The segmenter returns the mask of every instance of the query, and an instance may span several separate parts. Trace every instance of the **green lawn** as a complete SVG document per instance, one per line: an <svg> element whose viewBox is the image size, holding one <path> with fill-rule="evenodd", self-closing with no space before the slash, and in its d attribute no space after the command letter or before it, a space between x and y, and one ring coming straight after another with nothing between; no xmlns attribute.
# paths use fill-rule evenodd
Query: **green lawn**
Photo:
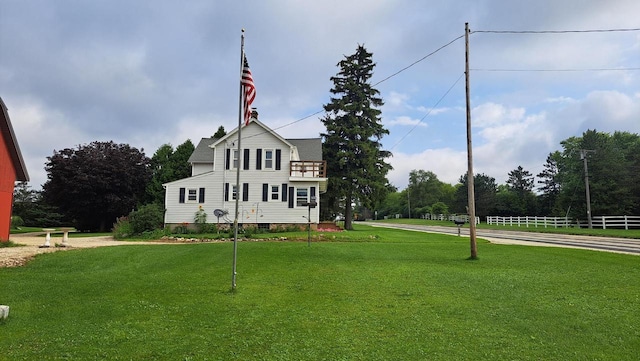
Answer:
<svg viewBox="0 0 640 361"><path fill-rule="evenodd" d="M637 360L640 347L640 257L574 249L495 245L479 241L479 261L469 261L469 240L452 236L373 228L358 224L355 231L332 234L308 247L306 242L242 242L238 244L238 289L230 293L232 243L108 247L57 252L40 256L23 268L0 269L0 304L11 305L10 318L0 324L0 359L146 360L150 359L183 360Z"/></svg>

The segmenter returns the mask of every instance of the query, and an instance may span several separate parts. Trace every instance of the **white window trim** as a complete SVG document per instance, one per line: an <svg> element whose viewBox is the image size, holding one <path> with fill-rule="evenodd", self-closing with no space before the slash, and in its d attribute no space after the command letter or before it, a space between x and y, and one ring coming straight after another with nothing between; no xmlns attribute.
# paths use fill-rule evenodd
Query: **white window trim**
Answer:
<svg viewBox="0 0 640 361"><path fill-rule="evenodd" d="M296 188L295 199L295 206L298 207L307 207L300 204L301 202L308 203L309 199L309 188ZM306 194L304 200L300 197L299 192L301 191L304 190Z"/></svg>
<svg viewBox="0 0 640 361"><path fill-rule="evenodd" d="M238 189L237 185L233 184L231 185L230 186L230 190L231 194L229 195L229 199L233 201L235 201L238 195Z"/></svg>
<svg viewBox="0 0 640 361"><path fill-rule="evenodd" d="M240 154L241 152L237 149L231 149L230 169L233 170L237 170L240 165Z"/></svg>
<svg viewBox="0 0 640 361"><path fill-rule="evenodd" d="M186 196L185 203L197 203L198 201L198 189L196 188L187 188L186 191ZM192 194L194 198L192 199L191 200Z"/></svg>
<svg viewBox="0 0 640 361"><path fill-rule="evenodd" d="M262 169L268 171L273 171L275 168L275 150L273 149L263 149ZM270 167L267 166L267 153L271 151L271 159L268 159L272 162Z"/></svg>

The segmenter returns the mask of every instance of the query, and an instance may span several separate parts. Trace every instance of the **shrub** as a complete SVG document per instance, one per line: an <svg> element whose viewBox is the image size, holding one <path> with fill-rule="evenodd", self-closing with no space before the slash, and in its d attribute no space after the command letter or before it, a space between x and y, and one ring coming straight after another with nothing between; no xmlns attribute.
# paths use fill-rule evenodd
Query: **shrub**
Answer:
<svg viewBox="0 0 640 361"><path fill-rule="evenodd" d="M178 234L190 234L189 223L185 222L173 228L173 233Z"/></svg>
<svg viewBox="0 0 640 361"><path fill-rule="evenodd" d="M136 211L131 212L129 216L129 220L133 229L133 234L141 234L146 231L153 231L157 229L162 229L163 221L163 212L157 204L149 204L142 206Z"/></svg>
<svg viewBox="0 0 640 361"><path fill-rule="evenodd" d="M24 224L22 217L18 216L12 216L10 219L10 228L13 229L18 229L18 228L23 226Z"/></svg>
<svg viewBox="0 0 640 361"><path fill-rule="evenodd" d="M132 224L127 217L119 217L113 227L113 234L114 238L119 239L125 238L130 236L134 233Z"/></svg>

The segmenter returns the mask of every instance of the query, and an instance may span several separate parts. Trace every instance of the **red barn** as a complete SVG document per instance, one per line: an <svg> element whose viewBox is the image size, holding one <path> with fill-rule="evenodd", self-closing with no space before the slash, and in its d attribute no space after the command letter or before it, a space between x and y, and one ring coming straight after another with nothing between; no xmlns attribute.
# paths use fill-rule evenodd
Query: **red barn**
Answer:
<svg viewBox="0 0 640 361"><path fill-rule="evenodd" d="M28 181L29 179L25 165L11 124L6 105L0 97L0 128L2 135L0 138L0 241L9 241L10 221L12 209L14 187L16 181Z"/></svg>

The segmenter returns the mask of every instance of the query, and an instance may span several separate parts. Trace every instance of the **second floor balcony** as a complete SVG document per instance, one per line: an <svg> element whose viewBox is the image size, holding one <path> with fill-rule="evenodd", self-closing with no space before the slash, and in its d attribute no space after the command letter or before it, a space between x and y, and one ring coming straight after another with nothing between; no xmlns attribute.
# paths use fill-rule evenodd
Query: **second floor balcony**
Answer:
<svg viewBox="0 0 640 361"><path fill-rule="evenodd" d="M297 178L322 179L326 178L326 161L290 161L290 178Z"/></svg>

